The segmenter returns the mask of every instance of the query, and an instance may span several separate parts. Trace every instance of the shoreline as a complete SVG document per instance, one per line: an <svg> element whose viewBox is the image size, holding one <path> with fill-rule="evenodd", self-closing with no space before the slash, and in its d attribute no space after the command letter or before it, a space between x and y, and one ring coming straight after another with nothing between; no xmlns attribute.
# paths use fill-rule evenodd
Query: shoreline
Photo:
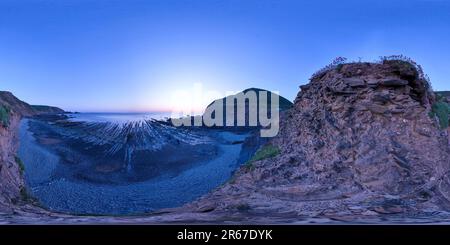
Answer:
<svg viewBox="0 0 450 245"><path fill-rule="evenodd" d="M124 215L148 213L159 209L179 207L193 201L229 180L234 172L238 167L238 161L242 148L242 144L232 144L235 140L244 141L248 135L240 135L228 132L214 132L216 139L214 145L218 147L220 155L210 161L193 163L193 167L183 170L175 176L168 174L138 182L121 185L98 185L86 182L76 181L58 176L58 164L61 164L61 157L48 150L45 145L39 144L28 127L29 119L24 119L20 126L20 143L19 154L25 164L25 168L31 171L25 171L27 184L33 195L52 211L83 215Z"/></svg>

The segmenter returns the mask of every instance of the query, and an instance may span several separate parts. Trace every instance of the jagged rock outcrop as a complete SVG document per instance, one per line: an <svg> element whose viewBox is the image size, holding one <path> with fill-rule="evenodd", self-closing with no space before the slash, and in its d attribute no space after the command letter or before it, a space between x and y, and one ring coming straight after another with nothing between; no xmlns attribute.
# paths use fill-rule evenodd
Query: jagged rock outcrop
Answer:
<svg viewBox="0 0 450 245"><path fill-rule="evenodd" d="M205 207L217 211L233 210L248 213L283 214L312 216L319 215L368 215L421 212L425 210L450 210L450 153L447 131L440 129L437 119L429 116L435 97L426 79L415 65L401 60L387 60L380 63L359 63L343 64L316 74L308 85L302 86L292 109L286 112L281 120L280 134L268 143L278 148L281 153L274 157L258 161L242 168L231 182L191 206L201 211Z"/></svg>

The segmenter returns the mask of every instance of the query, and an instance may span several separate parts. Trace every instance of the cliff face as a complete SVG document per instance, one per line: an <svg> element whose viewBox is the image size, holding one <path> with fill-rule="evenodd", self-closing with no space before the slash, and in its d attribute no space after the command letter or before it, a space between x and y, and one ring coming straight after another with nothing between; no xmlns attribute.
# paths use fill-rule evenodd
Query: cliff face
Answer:
<svg viewBox="0 0 450 245"><path fill-rule="evenodd" d="M0 210L9 208L8 207L20 199L20 191L24 184L20 168L16 160L15 152L16 152L18 145L17 133L20 117L17 113L12 113L10 117L9 126L7 127L0 126Z"/></svg>
<svg viewBox="0 0 450 245"><path fill-rule="evenodd" d="M24 183L21 174L21 170L15 155L18 145L17 132L21 116L30 116L34 115L34 112L30 106L24 102L18 100L15 96L8 92L0 92L0 106L3 111L2 118L2 122L0 125L0 209L8 209L12 203L14 203L20 199L20 191L23 187Z"/></svg>
<svg viewBox="0 0 450 245"><path fill-rule="evenodd" d="M32 116L36 114L36 113L30 105L20 100L16 97L10 92L4 91L0 91L0 103L2 106L7 108L13 112L13 114L16 114L20 116Z"/></svg>
<svg viewBox="0 0 450 245"><path fill-rule="evenodd" d="M381 63L357 63L340 65L315 75L297 96L293 108L286 112L281 120L280 134L269 142L272 148L279 149L261 160L253 162L239 171L234 180L192 206L200 209L206 206L216 210L244 210L248 213L290 213L298 215L338 214L367 215L393 213L405 213L426 210L448 210L450 206L450 152L447 130L441 130L436 119L430 116L435 97L428 83L417 68L408 62L394 60Z"/></svg>
<svg viewBox="0 0 450 245"><path fill-rule="evenodd" d="M43 113L49 113L53 111L61 112L62 110L58 108L54 109L50 108L52 110L46 110L47 107L36 110L28 104L16 98L12 93L8 92L0 91L0 108L1 112L0 133L0 210L10 210L12 206L10 205L19 203L24 196L24 183L22 174L23 170L19 159L16 155L19 142L18 137L18 129L20 121L22 117L28 117Z"/></svg>

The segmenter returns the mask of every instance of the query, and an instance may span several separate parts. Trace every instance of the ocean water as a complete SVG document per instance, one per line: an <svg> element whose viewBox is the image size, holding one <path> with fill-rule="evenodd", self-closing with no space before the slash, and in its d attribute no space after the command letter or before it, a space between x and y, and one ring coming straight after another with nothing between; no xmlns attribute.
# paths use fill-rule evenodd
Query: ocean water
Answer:
<svg viewBox="0 0 450 245"><path fill-rule="evenodd" d="M171 112L157 112L135 113L108 113L98 112L96 113L78 113L68 114L70 122L71 121L96 122L110 122L124 124L124 123L155 119L156 120L163 120L171 117Z"/></svg>

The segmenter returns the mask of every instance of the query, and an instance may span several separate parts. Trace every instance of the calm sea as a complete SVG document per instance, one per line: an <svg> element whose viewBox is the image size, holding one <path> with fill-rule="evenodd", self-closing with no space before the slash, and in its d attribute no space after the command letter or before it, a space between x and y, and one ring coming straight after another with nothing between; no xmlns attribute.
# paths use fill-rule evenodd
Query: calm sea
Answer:
<svg viewBox="0 0 450 245"><path fill-rule="evenodd" d="M135 122L144 120L148 120L152 119L161 120L168 118L170 118L171 114L170 112L148 112L146 113L81 113L69 114L70 120L73 121L97 122L107 122L120 123Z"/></svg>

